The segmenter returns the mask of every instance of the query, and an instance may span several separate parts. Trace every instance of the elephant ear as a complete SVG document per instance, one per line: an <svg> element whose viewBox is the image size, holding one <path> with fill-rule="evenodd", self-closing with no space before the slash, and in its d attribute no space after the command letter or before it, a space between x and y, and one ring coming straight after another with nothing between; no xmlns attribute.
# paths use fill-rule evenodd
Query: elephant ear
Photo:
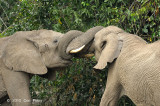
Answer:
<svg viewBox="0 0 160 106"><path fill-rule="evenodd" d="M95 47L98 48L100 46L102 47L100 48L104 50L101 50L99 57L98 62L94 67L96 69L100 69L100 70L105 68L106 67L108 62L110 63L114 61L113 60L117 58L119 55L123 45L123 41L118 37L118 34L112 33L109 34L104 36L103 35L103 39L101 39L101 43L97 43L99 38L98 36L98 39L95 39ZM97 45L98 47L96 47Z"/></svg>
<svg viewBox="0 0 160 106"><path fill-rule="evenodd" d="M36 42L37 37L40 37L38 31L28 31L24 32L18 32L11 36L10 35L10 39L5 43L5 47L3 51L2 58L2 59L4 63L10 70L15 71L22 71L33 74L43 74L47 73L47 69L44 63L43 63L39 49L39 45Z"/></svg>

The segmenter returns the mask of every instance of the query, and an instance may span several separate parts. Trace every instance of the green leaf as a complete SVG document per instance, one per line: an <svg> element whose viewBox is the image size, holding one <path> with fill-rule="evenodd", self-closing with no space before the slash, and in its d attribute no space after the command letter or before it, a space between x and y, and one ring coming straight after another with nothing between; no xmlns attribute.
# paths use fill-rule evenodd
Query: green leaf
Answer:
<svg viewBox="0 0 160 106"><path fill-rule="evenodd" d="M145 29L144 27L143 32L148 33L148 29Z"/></svg>

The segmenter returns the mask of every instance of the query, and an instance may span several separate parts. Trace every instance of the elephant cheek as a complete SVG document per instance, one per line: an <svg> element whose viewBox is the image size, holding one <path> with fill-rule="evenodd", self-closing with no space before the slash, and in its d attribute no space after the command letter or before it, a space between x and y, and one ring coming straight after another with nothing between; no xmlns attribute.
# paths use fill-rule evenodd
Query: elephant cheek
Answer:
<svg viewBox="0 0 160 106"><path fill-rule="evenodd" d="M53 54L48 52L46 52L42 54L42 60L44 63L46 67L51 67L52 64L54 64L53 59L54 61L53 57L54 58Z"/></svg>

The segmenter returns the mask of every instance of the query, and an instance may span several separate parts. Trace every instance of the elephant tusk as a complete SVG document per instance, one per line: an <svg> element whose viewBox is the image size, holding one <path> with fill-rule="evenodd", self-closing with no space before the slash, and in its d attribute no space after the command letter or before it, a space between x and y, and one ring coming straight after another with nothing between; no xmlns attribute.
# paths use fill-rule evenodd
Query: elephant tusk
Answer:
<svg viewBox="0 0 160 106"><path fill-rule="evenodd" d="M81 51L85 46L86 45L81 46L80 48L76 49L70 51L69 53L77 53Z"/></svg>
<svg viewBox="0 0 160 106"><path fill-rule="evenodd" d="M88 54L84 55L84 57L89 58L94 56L94 54Z"/></svg>

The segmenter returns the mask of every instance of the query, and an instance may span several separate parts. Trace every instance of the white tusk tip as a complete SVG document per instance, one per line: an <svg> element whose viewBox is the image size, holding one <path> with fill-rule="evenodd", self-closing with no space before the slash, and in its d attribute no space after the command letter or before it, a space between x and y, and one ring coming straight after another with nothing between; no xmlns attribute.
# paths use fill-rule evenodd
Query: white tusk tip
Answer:
<svg viewBox="0 0 160 106"><path fill-rule="evenodd" d="M81 51L85 46L86 45L81 46L80 48L76 49L70 51L69 53L77 53Z"/></svg>

